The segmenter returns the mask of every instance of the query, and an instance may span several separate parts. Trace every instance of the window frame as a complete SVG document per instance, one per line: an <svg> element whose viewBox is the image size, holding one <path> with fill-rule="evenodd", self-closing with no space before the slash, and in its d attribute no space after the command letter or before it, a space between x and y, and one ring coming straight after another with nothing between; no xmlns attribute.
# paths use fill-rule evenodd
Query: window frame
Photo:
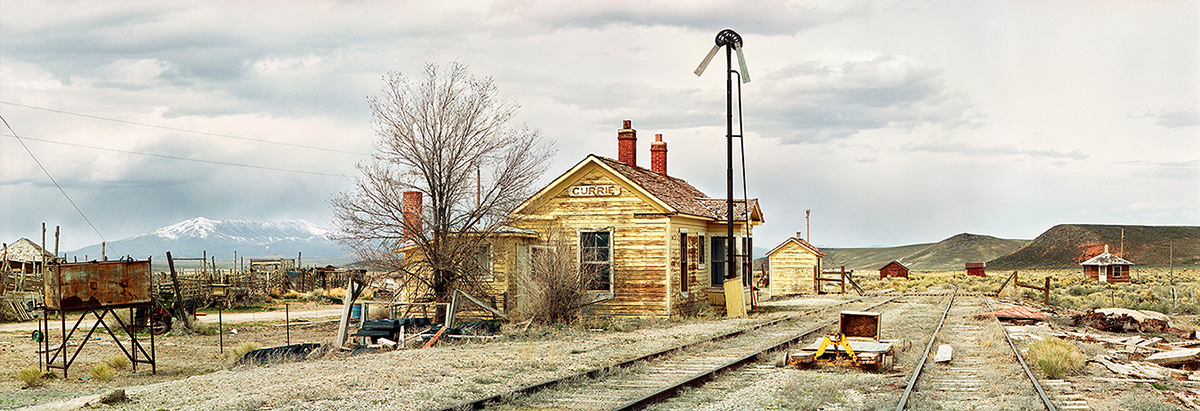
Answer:
<svg viewBox="0 0 1200 411"><path fill-rule="evenodd" d="M593 289L589 287L587 291L588 295L594 300L601 297L611 297L614 293L614 285L615 269L613 259L613 230L610 226L609 228L594 229L584 228L577 230L577 272L584 273L584 264L599 265L603 265L607 266L607 289ZM603 233L607 236L607 260L603 262L597 261L584 261L585 251L584 235ZM588 248L599 248L597 247L585 247Z"/></svg>
<svg viewBox="0 0 1200 411"><path fill-rule="evenodd" d="M688 252L689 251L688 242L688 231L685 229L680 229L679 234L680 241L679 245L680 257L679 271L680 269L679 284L680 295L685 298L689 297L690 285L690 280Z"/></svg>

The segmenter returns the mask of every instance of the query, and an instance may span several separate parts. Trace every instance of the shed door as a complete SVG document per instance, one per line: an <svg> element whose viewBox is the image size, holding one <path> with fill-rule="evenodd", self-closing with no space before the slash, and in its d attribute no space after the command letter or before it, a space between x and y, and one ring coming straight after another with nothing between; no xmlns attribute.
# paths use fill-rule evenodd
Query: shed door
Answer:
<svg viewBox="0 0 1200 411"><path fill-rule="evenodd" d="M1102 267L1098 267L1098 278L1099 282L1104 283L1108 283L1107 278L1108 270L1109 268L1105 266L1100 266Z"/></svg>

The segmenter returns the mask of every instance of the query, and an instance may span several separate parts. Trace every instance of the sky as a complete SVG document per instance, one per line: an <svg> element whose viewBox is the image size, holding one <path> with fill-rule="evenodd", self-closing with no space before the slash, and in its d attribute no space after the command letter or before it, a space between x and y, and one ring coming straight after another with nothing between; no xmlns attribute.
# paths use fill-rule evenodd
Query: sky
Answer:
<svg viewBox="0 0 1200 411"><path fill-rule="evenodd" d="M540 131L558 150L542 181L552 180L591 153L616 158L617 130L627 118L638 131L638 159L648 166L650 141L660 132L668 145L668 172L716 198L725 194L725 83L723 52L701 77L692 74L723 28L740 33L751 82L741 86L747 195L759 199L766 222L755 231L756 245L769 248L798 233L822 247L887 246L934 242L962 233L1030 240L1056 224L1200 225L1200 1L774 1L732 2L626 1L378 2L0 1L0 113L7 125L0 124L0 242L41 238L41 224L62 230L60 251L126 238L196 217L273 222L298 218L332 228L330 199L353 188L358 163L369 160L376 139L367 98L380 95L389 71L419 77L424 65L461 62L476 76L492 78L504 98L521 106L515 121Z"/></svg>

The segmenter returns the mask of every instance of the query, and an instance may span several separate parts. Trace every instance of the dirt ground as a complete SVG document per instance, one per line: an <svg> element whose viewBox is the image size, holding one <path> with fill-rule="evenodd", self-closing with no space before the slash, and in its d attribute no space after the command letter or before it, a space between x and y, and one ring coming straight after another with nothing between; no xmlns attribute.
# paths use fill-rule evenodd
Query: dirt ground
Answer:
<svg viewBox="0 0 1200 411"><path fill-rule="evenodd" d="M343 393L322 391L320 396L304 386L320 386L347 378L352 391L378 391L388 403L368 404L368 408L385 405L419 409L446 400L441 396L474 397L512 385L520 386L533 380L613 361L618 356L675 345L711 333L738 328L783 312L776 311L741 320L695 318L678 320L620 322L605 330L590 328L535 327L519 339L449 344L429 350L411 350L338 359L326 358L312 364L282 364L263 367L235 367L221 354L218 335L181 335L175 332L156 338L157 373L152 375L148 366L140 363L136 372L126 367L110 382L84 380L91 366L122 354L108 334L99 332L89 341L69 369L69 379L57 378L38 388L24 389L15 375L20 369L38 365L36 348L27 331L0 332L0 404L0 410L50 403L101 393L118 386L177 392L204 392L213 389L229 391L215 395L250 397L254 400L228 409L360 409L360 405ZM1169 391L1189 387L1173 383L1159 385L1104 382L1094 377L1118 377L1097 364L1089 363L1081 373L1067 377L1095 410L1147 409L1152 410L1180 409ZM223 334L226 351L242 342L257 342L267 347L287 344L289 336L281 321L258 320L228 324ZM331 342L338 324L323 317L312 323L290 327L290 342ZM121 409L157 409L167 404L170 409L199 409L222 403L212 400L181 405L141 392L138 401ZM829 304L848 297L814 296L790 302L788 310ZM269 381L296 389L245 389L246 384L229 384L244 377L248 381ZM1069 313L1061 313L1046 329L1078 331L1069 326ZM457 377L437 368L446 364L475 377ZM1106 351L1103 347L1078 344L1089 356ZM342 374L320 374L330 363L347 370ZM292 306L292 311L327 309L338 306ZM425 392L435 388L439 394L423 398L406 390ZM1176 319L1176 323L1193 325L1193 317ZM407 395L426 402L398 402ZM832 409L861 409L844 403ZM302 316L293 318L297 323L311 320ZM851 371L846 378L861 378ZM388 370L382 375L375 371L382 367ZM563 347L564 337L573 341Z"/></svg>
<svg viewBox="0 0 1200 411"><path fill-rule="evenodd" d="M175 331L155 337L156 373L152 373L150 364L137 364L136 373L131 364L117 373L116 381L122 386L142 385L175 380L227 369L232 362L224 356L242 342L255 342L268 347L307 342L330 343L337 329L337 318L327 315L342 306L311 303L294 303L289 305L290 323L309 323L284 327L282 305L278 310L250 313L223 313L224 333L218 334L217 313L198 317L210 334L185 334ZM68 368L68 379L57 378L36 389L22 389L24 384L15 376L23 368L39 366L42 355L35 352L41 348L30 338L34 323L9 323L0 329L0 348L0 409L8 409L96 393L112 387L112 382L90 381L89 369L114 357L125 356L109 334L99 327ZM81 326L71 337L68 347L68 361L75 352L90 327ZM61 340L58 321L51 321L51 346ZM129 337L121 331L116 336L126 348L130 348ZM149 335L140 334L138 340L149 350ZM68 330L79 317L78 313L68 314ZM303 313L316 311L322 316L308 319ZM95 319L89 315L84 323ZM61 365L61 357L54 362ZM61 376L61 370L54 370Z"/></svg>

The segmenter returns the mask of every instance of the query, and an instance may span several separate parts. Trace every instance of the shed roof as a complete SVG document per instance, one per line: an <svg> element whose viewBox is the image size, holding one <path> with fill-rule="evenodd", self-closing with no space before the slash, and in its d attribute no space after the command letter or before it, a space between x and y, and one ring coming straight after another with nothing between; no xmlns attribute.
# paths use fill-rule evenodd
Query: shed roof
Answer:
<svg viewBox="0 0 1200 411"><path fill-rule="evenodd" d="M1080 265L1087 266L1102 266L1125 265L1133 265L1133 263L1106 252L1080 263Z"/></svg>
<svg viewBox="0 0 1200 411"><path fill-rule="evenodd" d="M26 238L22 238L17 241L8 245L2 251L8 260L12 261L31 262L41 262L44 255L47 260L53 260L55 256L34 243L30 240Z"/></svg>
<svg viewBox="0 0 1200 411"><path fill-rule="evenodd" d="M894 264L908 271L908 267L905 266L897 261L893 260L884 266L880 268L880 270L884 269Z"/></svg>
<svg viewBox="0 0 1200 411"><path fill-rule="evenodd" d="M793 237L789 238L766 254L768 256L774 254L788 244L796 244L803 248L808 250L820 257L824 257L827 255L814 246L802 239Z"/></svg>

